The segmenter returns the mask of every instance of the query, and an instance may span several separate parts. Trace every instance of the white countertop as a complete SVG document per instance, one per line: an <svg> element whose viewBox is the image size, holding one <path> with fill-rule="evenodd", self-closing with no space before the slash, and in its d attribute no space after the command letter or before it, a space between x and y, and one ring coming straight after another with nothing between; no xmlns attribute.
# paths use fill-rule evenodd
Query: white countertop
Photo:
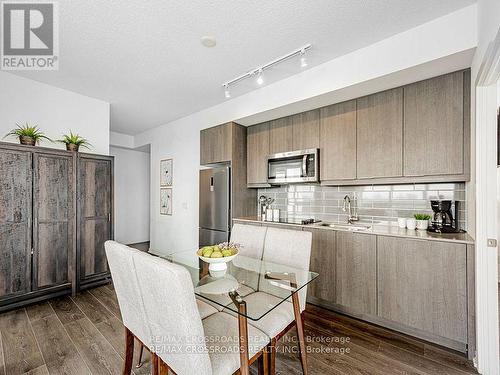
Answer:
<svg viewBox="0 0 500 375"><path fill-rule="evenodd" d="M459 233L436 233L419 230L402 229L396 226L376 225L371 225L370 229L353 231L351 230L340 228L334 228L326 226L322 226L321 222L307 225L263 221L255 217L240 217L233 220L237 222L255 222L271 226L275 225L295 227L320 229L323 230L328 230L345 231L359 233L364 233L378 235L399 237L417 239L439 241L459 243L470 244L474 244L474 240L467 232ZM366 225L370 225L368 222Z"/></svg>

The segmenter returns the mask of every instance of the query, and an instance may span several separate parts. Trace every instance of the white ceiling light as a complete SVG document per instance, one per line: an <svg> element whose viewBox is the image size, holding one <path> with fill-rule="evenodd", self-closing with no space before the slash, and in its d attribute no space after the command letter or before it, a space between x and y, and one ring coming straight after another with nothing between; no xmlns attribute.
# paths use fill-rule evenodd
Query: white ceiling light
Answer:
<svg viewBox="0 0 500 375"><path fill-rule="evenodd" d="M305 53L312 47L311 43L304 46L261 66L251 70L250 71L222 84L224 89L226 98L230 97L229 92L229 87L245 79L253 77L257 75L256 81L258 85L263 85L264 81L263 75L263 71L272 67L293 57L297 56L301 56L300 64L302 68L307 67L307 61L305 57Z"/></svg>
<svg viewBox="0 0 500 375"><path fill-rule="evenodd" d="M256 81L258 85L262 85L264 82L263 76L262 73L262 69L259 69L258 74Z"/></svg>
<svg viewBox="0 0 500 375"><path fill-rule="evenodd" d="M308 66L307 60L305 55L306 51L304 48L300 53L301 58L300 59L300 64L301 68L304 68Z"/></svg>
<svg viewBox="0 0 500 375"><path fill-rule="evenodd" d="M229 91L229 87L227 84L224 88L225 99L226 97L227 99L231 97L230 90Z"/></svg>
<svg viewBox="0 0 500 375"><path fill-rule="evenodd" d="M216 40L214 36L203 36L202 35L201 40L202 45L208 48L211 48L216 46Z"/></svg>

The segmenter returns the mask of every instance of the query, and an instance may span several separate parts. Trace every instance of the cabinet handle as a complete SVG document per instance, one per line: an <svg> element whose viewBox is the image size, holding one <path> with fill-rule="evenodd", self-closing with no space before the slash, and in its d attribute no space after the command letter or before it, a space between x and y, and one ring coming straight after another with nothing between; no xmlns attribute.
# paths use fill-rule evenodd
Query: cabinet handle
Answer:
<svg viewBox="0 0 500 375"><path fill-rule="evenodd" d="M108 213L108 222L112 221L111 220L111 213Z"/></svg>

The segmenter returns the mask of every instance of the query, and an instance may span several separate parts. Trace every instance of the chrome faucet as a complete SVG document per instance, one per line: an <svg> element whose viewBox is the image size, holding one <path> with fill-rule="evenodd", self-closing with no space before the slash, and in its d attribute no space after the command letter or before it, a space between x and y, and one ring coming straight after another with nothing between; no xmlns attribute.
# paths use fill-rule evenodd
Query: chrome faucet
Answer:
<svg viewBox="0 0 500 375"><path fill-rule="evenodd" d="M354 204L354 210L351 203L351 199L349 195L345 195L344 199L343 200L343 210L344 212L348 212L348 223L351 224L355 221L359 220L356 207L356 204ZM356 201L355 195L354 197L354 201Z"/></svg>

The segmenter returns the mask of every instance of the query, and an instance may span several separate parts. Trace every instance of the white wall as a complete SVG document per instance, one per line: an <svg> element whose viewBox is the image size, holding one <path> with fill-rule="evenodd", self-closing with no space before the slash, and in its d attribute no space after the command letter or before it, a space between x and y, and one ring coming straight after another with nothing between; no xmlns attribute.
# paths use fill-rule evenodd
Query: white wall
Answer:
<svg viewBox="0 0 500 375"><path fill-rule="evenodd" d="M477 44L476 9L473 5L377 43L303 72L299 74L215 106L137 135L134 143L136 147L151 143L151 247L161 249L182 249L195 248L198 243L197 227L198 219L199 130L226 122L252 118L256 122L261 114L287 106L325 95L331 100L344 100L357 97L386 88L389 84L393 87L413 81L470 66L473 50ZM159 161L164 158L174 158L173 216L160 216L159 211ZM329 95L342 92L339 96Z"/></svg>
<svg viewBox="0 0 500 375"><path fill-rule="evenodd" d="M115 147L110 147L110 155L115 157L114 165L115 207L115 239L119 242L127 244L149 241L150 229L150 157L149 153Z"/></svg>
<svg viewBox="0 0 500 375"><path fill-rule="evenodd" d="M16 123L25 123L36 124L50 139L60 139L62 133L67 133L71 130L89 140L93 147L88 152L107 155L109 151L109 144L110 108L109 103L45 84L4 72L0 72L0 139L14 128ZM42 141L39 145L56 148L66 148L63 144ZM1 140L18 143L17 139L9 137Z"/></svg>

